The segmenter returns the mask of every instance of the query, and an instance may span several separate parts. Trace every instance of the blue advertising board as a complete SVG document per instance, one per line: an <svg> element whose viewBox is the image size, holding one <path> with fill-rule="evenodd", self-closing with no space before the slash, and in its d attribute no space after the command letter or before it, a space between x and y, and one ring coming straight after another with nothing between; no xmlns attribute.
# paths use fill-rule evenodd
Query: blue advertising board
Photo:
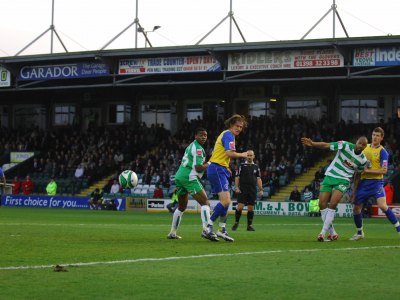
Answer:
<svg viewBox="0 0 400 300"><path fill-rule="evenodd" d="M18 80L38 80L61 79L82 78L89 77L93 77L108 76L110 73L109 68L106 64L102 63L76 63L74 64L57 65L37 66L26 66L22 67L18 75Z"/></svg>
<svg viewBox="0 0 400 300"><path fill-rule="evenodd" d="M359 48L354 50L353 59L353 65L356 66L396 66L400 65L400 47L378 47L376 48Z"/></svg>
<svg viewBox="0 0 400 300"><path fill-rule="evenodd" d="M51 196L29 195L1 195L1 206L22 207L36 207L45 208L82 209L90 209L88 203L89 197L79 197L57 196ZM125 210L126 204L125 198L115 198L114 201L117 207L117 210Z"/></svg>

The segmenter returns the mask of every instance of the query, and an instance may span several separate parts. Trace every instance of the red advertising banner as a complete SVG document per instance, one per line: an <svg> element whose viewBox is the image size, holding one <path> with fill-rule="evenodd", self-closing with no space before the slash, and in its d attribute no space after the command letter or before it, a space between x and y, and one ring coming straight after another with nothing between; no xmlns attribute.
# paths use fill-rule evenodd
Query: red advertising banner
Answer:
<svg viewBox="0 0 400 300"><path fill-rule="evenodd" d="M386 218L386 217L385 213L382 212L377 205L372 205L371 212L371 216L375 218ZM392 210L395 215L399 218L400 216L400 205L388 205Z"/></svg>

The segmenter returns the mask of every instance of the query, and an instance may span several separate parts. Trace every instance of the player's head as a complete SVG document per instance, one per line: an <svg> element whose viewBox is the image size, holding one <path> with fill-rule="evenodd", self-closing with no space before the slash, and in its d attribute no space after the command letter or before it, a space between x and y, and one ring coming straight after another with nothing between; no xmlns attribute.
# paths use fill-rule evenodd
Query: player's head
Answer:
<svg viewBox="0 0 400 300"><path fill-rule="evenodd" d="M368 143L368 139L364 136L360 136L362 137L359 137L356 143L355 148L355 153L361 153L366 147Z"/></svg>
<svg viewBox="0 0 400 300"><path fill-rule="evenodd" d="M245 117L241 115L236 114L232 116L224 122L226 128L230 130L235 136L237 136L241 133L243 129L247 127L247 121Z"/></svg>
<svg viewBox="0 0 400 300"><path fill-rule="evenodd" d="M373 130L372 135L372 139L371 144L375 146L376 146L380 145L384 137L384 131L381 127L377 127Z"/></svg>
<svg viewBox="0 0 400 300"><path fill-rule="evenodd" d="M195 138L202 146L207 140L207 133L206 129L202 128L203 127L197 127L195 131Z"/></svg>
<svg viewBox="0 0 400 300"><path fill-rule="evenodd" d="M254 161L255 155L253 150L248 150L247 152L247 156L246 160L248 163L252 163Z"/></svg>

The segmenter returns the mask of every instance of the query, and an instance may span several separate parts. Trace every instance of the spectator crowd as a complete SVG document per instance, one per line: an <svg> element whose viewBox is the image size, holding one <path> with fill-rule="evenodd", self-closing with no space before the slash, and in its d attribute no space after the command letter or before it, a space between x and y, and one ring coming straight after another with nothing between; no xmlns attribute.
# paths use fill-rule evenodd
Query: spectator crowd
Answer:
<svg viewBox="0 0 400 300"><path fill-rule="evenodd" d="M85 132L78 131L73 128L63 128L46 131L35 128L24 131L2 128L0 136L0 157L4 160L13 151L32 151L40 153L33 159L32 166L25 174L19 174L14 179L14 193L29 194L33 192L44 193L45 191L35 190L35 183L31 181L30 174L44 174L49 178L60 179L71 178L76 182L86 180L91 183L113 173L111 181L104 190L110 191L119 173L128 168L141 175L142 184L159 184L161 188L169 188L173 183L173 176L177 170L186 147L193 139L193 133L196 127L205 127L208 131L208 140L204 147L209 158L218 133L223 129L223 120L210 118L205 120L198 118L190 121L185 120L174 136L160 124L148 126L144 123L137 123L131 126L105 127L91 127ZM390 155L390 163L395 171L400 169L400 149L397 144L400 133L400 123L398 119L392 119L386 123L357 125L343 122L331 123L324 118L316 122L302 117L271 117L262 116L249 118L249 126L237 140L237 150L241 152L250 149L254 150L256 158L255 162L260 167L263 186L269 187L272 193L294 179L296 175L312 166L316 161L321 159L326 152L310 148L306 149L301 145L300 138L306 136L318 141L350 140L358 134L368 134L371 127L378 125L385 129L385 147ZM319 189L319 183L322 179L324 170L321 168L315 175L315 179L307 188L307 197ZM240 162L233 159L231 163L232 175L238 169ZM113 192L118 189L114 185Z"/></svg>

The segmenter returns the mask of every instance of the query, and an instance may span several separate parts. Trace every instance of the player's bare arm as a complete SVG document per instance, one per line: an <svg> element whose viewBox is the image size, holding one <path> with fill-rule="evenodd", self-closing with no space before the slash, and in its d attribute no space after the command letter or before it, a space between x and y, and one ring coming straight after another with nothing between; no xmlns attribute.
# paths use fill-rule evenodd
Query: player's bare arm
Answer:
<svg viewBox="0 0 400 300"><path fill-rule="evenodd" d="M259 194L261 198L263 195L264 189L263 191L262 181L260 177L257 177L257 185L259 189Z"/></svg>
<svg viewBox="0 0 400 300"><path fill-rule="evenodd" d="M237 175L235 178L235 192L237 193L241 193L239 185L239 178Z"/></svg>
<svg viewBox="0 0 400 300"><path fill-rule="evenodd" d="M209 164L210 163L206 162L201 165L197 165L195 166L195 170L200 173L204 171L208 168Z"/></svg>
<svg viewBox="0 0 400 300"><path fill-rule="evenodd" d="M247 158L247 151L245 152L239 153L235 151L231 150L225 152L227 156L231 159L240 158Z"/></svg>
<svg viewBox="0 0 400 300"><path fill-rule="evenodd" d="M313 147L321 149L328 149L330 148L330 144L325 142L314 142L312 139L304 137L301 139L302 144L309 147Z"/></svg>
<svg viewBox="0 0 400 300"><path fill-rule="evenodd" d="M387 170L388 171L386 166L382 166L381 168L377 169L372 169L367 166L365 167L363 172L369 174L383 174L383 175L387 174Z"/></svg>

